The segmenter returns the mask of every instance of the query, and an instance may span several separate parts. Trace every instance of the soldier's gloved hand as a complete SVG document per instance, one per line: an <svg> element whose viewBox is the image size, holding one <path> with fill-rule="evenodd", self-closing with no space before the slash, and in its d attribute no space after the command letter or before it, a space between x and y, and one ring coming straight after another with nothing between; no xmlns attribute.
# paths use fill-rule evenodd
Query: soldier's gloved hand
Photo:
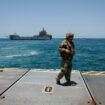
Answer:
<svg viewBox="0 0 105 105"><path fill-rule="evenodd" d="M66 49L66 53L69 54L70 52L70 50Z"/></svg>

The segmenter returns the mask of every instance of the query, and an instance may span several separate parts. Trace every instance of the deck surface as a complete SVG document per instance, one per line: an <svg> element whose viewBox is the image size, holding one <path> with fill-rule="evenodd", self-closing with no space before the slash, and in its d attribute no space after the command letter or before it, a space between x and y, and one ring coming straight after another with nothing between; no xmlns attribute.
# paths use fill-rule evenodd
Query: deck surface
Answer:
<svg viewBox="0 0 105 105"><path fill-rule="evenodd" d="M97 104L98 105L105 105L105 71L100 72L96 71L90 71L92 72L87 72L83 73L83 77L85 80L88 87L90 91L92 96L93 96L94 99Z"/></svg>
<svg viewBox="0 0 105 105"><path fill-rule="evenodd" d="M104 77L99 77L82 74L82 77L80 71L72 71L72 73L71 80L76 83L76 86L66 86L65 80L64 77L61 81L62 84L61 85L57 85L55 82L55 78L58 72L53 70L52 71L48 70L50 71L44 70L46 71L34 69L28 71L28 69L23 70L19 69L14 70L8 69L10 70L6 69L5 70L4 72L0 72L0 93L5 92L1 95L6 97L2 99L0 99L0 105L95 105L96 102L97 104L98 105L105 105L105 100L104 102L105 96L103 91L105 90L104 87L105 86L104 81L105 83ZM13 84L8 90L7 88L12 84ZM99 88L100 86L98 85L102 85L100 89ZM99 93L95 92L98 91ZM52 89L51 90L51 91L48 90ZM95 104L94 102L95 99Z"/></svg>
<svg viewBox="0 0 105 105"><path fill-rule="evenodd" d="M0 72L0 95L8 88L15 82L23 75L29 70L27 69L19 69L13 68L15 69L11 69L7 68L9 69L3 69L3 72Z"/></svg>

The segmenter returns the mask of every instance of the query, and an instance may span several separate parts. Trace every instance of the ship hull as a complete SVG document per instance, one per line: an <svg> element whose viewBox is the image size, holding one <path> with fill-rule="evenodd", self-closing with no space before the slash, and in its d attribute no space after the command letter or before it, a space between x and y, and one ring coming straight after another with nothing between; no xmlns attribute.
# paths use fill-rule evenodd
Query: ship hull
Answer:
<svg viewBox="0 0 105 105"><path fill-rule="evenodd" d="M39 32L39 35L35 35L31 37L23 37L19 35L15 34L17 33L10 35L9 34L9 38L12 40L51 40L52 39L52 35L47 34L47 33L44 29L43 27L43 30Z"/></svg>
<svg viewBox="0 0 105 105"><path fill-rule="evenodd" d="M13 40L51 40L53 38L51 36L47 37L38 37L40 36L32 37L22 37L18 36L20 37L12 36L11 34L10 39Z"/></svg>

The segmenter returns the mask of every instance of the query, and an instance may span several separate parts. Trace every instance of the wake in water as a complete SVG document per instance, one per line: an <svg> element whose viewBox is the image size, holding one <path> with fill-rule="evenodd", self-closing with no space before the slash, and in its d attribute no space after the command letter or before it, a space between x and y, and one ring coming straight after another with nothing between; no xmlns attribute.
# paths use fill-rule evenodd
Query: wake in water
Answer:
<svg viewBox="0 0 105 105"><path fill-rule="evenodd" d="M2 48L0 49L5 50L8 49L6 50L10 49L14 49L16 47L7 47L6 48Z"/></svg>
<svg viewBox="0 0 105 105"><path fill-rule="evenodd" d="M22 56L27 56L38 55L39 53L35 51L30 51L30 52L26 54L21 54L13 55L3 56L6 58L10 58Z"/></svg>

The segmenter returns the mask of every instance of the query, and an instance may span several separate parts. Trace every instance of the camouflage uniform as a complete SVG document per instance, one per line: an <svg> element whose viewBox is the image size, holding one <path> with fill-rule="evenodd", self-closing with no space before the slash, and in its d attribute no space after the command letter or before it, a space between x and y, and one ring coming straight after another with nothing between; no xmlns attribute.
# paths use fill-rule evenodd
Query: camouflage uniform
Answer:
<svg viewBox="0 0 105 105"><path fill-rule="evenodd" d="M58 49L60 52L60 53L62 60L61 66L61 70L57 76L56 79L59 80L64 76L65 76L65 78L68 84L68 82L70 82L71 73L72 69L72 60L74 53L74 49L75 47L73 42L71 41L69 42L66 38L60 45L58 48ZM68 49L70 52L68 55L65 50Z"/></svg>

